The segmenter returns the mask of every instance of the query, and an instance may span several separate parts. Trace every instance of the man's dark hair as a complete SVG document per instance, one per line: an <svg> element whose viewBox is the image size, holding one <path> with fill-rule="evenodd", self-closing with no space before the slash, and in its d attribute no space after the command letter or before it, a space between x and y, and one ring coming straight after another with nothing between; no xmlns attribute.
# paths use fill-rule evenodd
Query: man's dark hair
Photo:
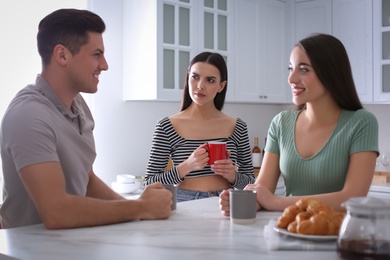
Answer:
<svg viewBox="0 0 390 260"><path fill-rule="evenodd" d="M67 48L74 55L78 53L81 47L89 41L88 32L92 32L103 33L105 30L105 23L98 15L88 10L68 9L60 9L51 13L41 20L38 27L37 41L38 47L38 51L41 57L43 66L49 64L55 46L61 44Z"/></svg>

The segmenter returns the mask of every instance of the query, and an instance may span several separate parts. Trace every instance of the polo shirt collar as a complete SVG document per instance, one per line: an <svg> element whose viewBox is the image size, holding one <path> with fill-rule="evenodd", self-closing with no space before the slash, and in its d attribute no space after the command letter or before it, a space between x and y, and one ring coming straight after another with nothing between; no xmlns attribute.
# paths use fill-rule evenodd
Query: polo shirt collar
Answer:
<svg viewBox="0 0 390 260"><path fill-rule="evenodd" d="M47 81L40 75L38 75L36 79L36 86L39 86L39 90L52 104L56 106L59 111L65 116L67 116L71 119L75 118L78 116L80 116L81 112L79 108L77 107L76 102L72 101L72 103L71 107L72 111L68 111L63 104L56 93L54 91Z"/></svg>

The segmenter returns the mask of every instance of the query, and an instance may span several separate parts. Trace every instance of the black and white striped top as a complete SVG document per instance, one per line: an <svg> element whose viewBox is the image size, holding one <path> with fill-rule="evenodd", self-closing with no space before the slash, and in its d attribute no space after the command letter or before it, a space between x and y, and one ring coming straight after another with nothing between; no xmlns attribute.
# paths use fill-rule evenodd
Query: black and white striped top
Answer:
<svg viewBox="0 0 390 260"><path fill-rule="evenodd" d="M237 117L236 125L233 133L229 138L206 139L199 140L185 139L180 136L175 130L168 117L164 117L157 123L153 137L152 144L145 180L147 185L152 183L159 182L166 184L178 184L185 180L180 178L176 166L166 172L165 169L171 156L174 165L178 165L187 159L197 147L205 143L211 141L222 141L227 142L227 149L231 151L230 159L237 163L238 169L236 182L231 186L238 189L243 189L247 184L254 183L255 178L253 170L250 143L246 123ZM190 172L185 178L192 178L216 175L210 168L210 166L206 166L204 169Z"/></svg>

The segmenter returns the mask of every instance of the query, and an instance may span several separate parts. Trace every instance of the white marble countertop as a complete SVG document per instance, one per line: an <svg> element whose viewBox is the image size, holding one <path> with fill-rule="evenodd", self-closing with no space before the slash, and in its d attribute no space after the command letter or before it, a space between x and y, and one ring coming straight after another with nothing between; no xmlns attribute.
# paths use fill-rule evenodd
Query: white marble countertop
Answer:
<svg viewBox="0 0 390 260"><path fill-rule="evenodd" d="M390 183L373 183L370 188L370 191L379 192L390 193Z"/></svg>
<svg viewBox="0 0 390 260"><path fill-rule="evenodd" d="M390 197L390 183L372 183L369 191L372 192L388 193ZM285 190L283 178L279 178L279 180L277 184L276 191L275 193L278 195L284 195ZM140 189L132 193L127 194L123 194L121 195L128 199L138 199L140 195L143 191L144 190Z"/></svg>
<svg viewBox="0 0 390 260"><path fill-rule="evenodd" d="M272 219L276 219L281 212L258 212L256 223L249 225L240 225L231 223L229 219L220 214L218 197L205 199L178 203L176 213L167 220L137 221L127 223L97 227L62 230L47 230L41 225L35 225L26 227L0 230L0 253L19 259L106 259L225 259L298 259L302 260L313 259L313 252L316 260L327 259L339 259L336 251L268 251L263 234L263 227Z"/></svg>

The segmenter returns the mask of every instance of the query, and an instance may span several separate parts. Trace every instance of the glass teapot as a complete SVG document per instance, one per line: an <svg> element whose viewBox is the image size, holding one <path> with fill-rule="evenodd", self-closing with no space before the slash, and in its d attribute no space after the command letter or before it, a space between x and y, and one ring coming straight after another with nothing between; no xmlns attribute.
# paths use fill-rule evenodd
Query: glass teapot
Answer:
<svg viewBox="0 0 390 260"><path fill-rule="evenodd" d="M356 197L348 200L341 205L347 209L347 213L341 225L338 238L337 245L339 255L345 259L390 259L390 204L389 200L372 197Z"/></svg>

